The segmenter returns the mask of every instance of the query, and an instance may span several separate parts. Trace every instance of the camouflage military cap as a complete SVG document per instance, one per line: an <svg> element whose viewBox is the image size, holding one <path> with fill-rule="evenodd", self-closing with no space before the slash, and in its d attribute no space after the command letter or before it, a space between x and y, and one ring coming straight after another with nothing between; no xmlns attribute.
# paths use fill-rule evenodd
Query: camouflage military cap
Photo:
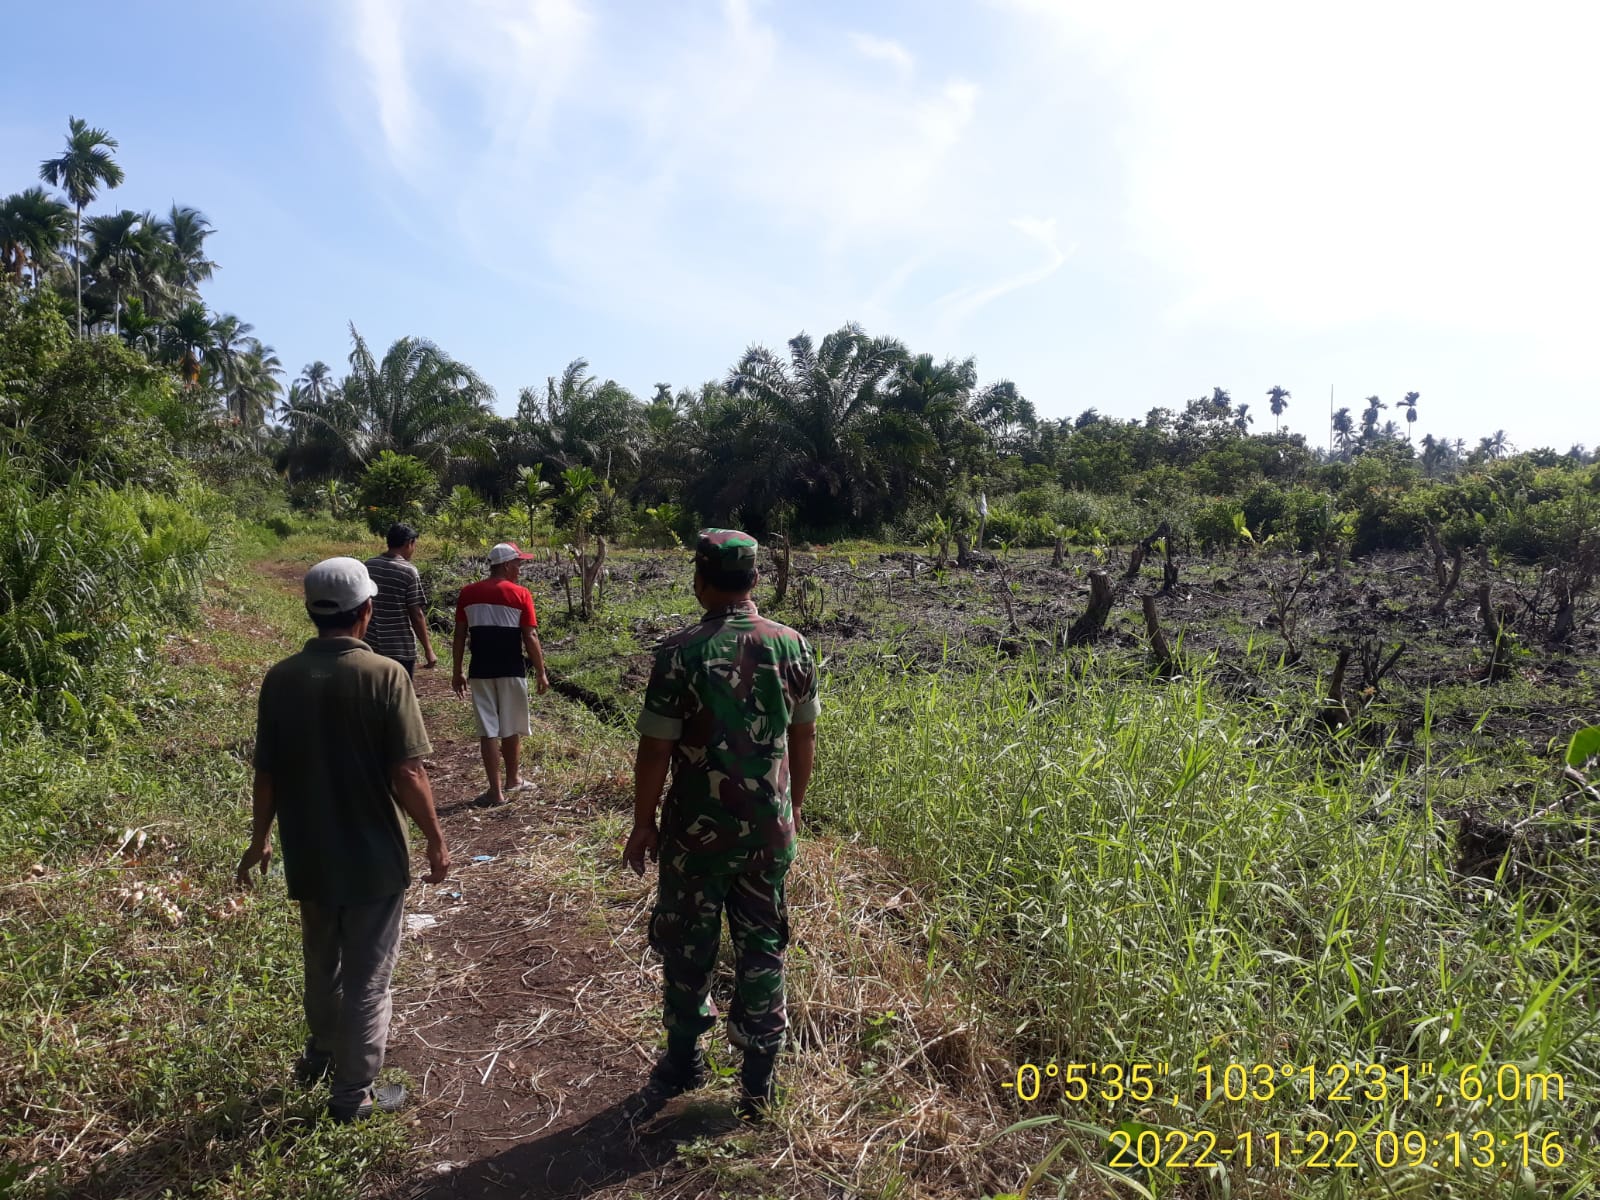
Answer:
<svg viewBox="0 0 1600 1200"><path fill-rule="evenodd" d="M706 529L699 532L695 553L696 565L712 570L726 571L751 570L757 567L758 542L753 538L740 530Z"/></svg>

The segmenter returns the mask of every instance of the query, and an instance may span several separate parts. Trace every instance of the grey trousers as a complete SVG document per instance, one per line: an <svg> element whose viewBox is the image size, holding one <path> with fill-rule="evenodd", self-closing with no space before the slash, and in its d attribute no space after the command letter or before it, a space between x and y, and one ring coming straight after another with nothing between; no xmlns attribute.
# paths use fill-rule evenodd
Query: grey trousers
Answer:
<svg viewBox="0 0 1600 1200"><path fill-rule="evenodd" d="M334 1062L330 1107L353 1110L364 1100L383 1064L392 1008L390 984L398 953L404 892L370 902L339 907L301 901L302 939L305 977L304 1009L311 1036L309 1045L316 1053L331 1055Z"/></svg>

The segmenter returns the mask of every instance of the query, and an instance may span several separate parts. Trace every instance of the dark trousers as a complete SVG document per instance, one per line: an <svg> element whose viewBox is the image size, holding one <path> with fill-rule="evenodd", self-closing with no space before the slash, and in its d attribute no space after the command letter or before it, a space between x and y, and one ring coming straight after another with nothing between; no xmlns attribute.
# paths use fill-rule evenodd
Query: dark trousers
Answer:
<svg viewBox="0 0 1600 1200"><path fill-rule="evenodd" d="M383 1065L392 1006L390 984L398 953L404 892L370 902L339 907L301 901L302 940L305 975L304 1007L313 1049L334 1059L331 1105L336 1108L355 1108L364 1098Z"/></svg>

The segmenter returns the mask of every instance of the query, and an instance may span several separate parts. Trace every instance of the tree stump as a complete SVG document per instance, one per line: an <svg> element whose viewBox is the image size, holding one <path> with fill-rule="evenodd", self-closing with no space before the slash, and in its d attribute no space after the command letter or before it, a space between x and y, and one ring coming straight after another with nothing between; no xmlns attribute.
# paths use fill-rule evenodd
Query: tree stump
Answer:
<svg viewBox="0 0 1600 1200"><path fill-rule="evenodd" d="M1102 628L1112 606L1113 595L1107 573L1101 569L1089 572L1090 597L1087 609L1069 628L1066 635L1066 645L1077 646L1094 639Z"/></svg>
<svg viewBox="0 0 1600 1200"><path fill-rule="evenodd" d="M1458 546L1453 552L1448 572L1440 579L1441 592L1429 609L1429 614L1433 616L1442 615L1450 599L1455 592L1459 584L1464 557L1464 550ZM1436 572L1443 564L1436 561Z"/></svg>
<svg viewBox="0 0 1600 1200"><path fill-rule="evenodd" d="M1130 554L1129 564L1124 574L1124 580L1135 580L1139 575L1146 552L1146 547L1141 543L1135 545Z"/></svg>
<svg viewBox="0 0 1600 1200"><path fill-rule="evenodd" d="M1510 628L1515 610L1509 607L1496 608L1492 601L1491 585L1486 581L1478 585L1478 608L1484 634L1491 646L1491 653L1485 681L1490 683L1502 681L1511 673L1509 663L1512 636Z"/></svg>
<svg viewBox="0 0 1600 1200"><path fill-rule="evenodd" d="M1344 698L1343 685L1346 671L1351 655L1349 647L1340 650L1329 688L1328 695L1322 703L1318 716L1319 721L1332 731L1351 724L1352 714Z"/></svg>
<svg viewBox="0 0 1600 1200"><path fill-rule="evenodd" d="M782 606L786 598L789 584L791 561L791 549L788 536L784 534L773 540L770 548L774 564L775 588L772 603L774 607Z"/></svg>
<svg viewBox="0 0 1600 1200"><path fill-rule="evenodd" d="M1563 642L1573 631L1576 621L1573 590L1569 582L1563 574L1558 571L1554 573L1554 591L1557 607L1550 636L1553 643Z"/></svg>
<svg viewBox="0 0 1600 1200"><path fill-rule="evenodd" d="M1431 555L1437 588L1442 592L1447 588L1449 580L1445 552L1434 525L1429 522L1424 524L1424 536Z"/></svg>
<svg viewBox="0 0 1600 1200"><path fill-rule="evenodd" d="M1154 596L1146 594L1141 597L1143 613L1153 661L1162 676L1170 678L1181 674L1181 665L1169 645L1161 628Z"/></svg>

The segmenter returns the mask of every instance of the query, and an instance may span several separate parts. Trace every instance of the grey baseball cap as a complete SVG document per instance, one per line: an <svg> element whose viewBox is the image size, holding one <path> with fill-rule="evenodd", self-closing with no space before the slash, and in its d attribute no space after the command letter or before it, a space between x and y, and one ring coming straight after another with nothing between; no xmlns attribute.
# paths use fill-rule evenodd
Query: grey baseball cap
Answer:
<svg viewBox="0 0 1600 1200"><path fill-rule="evenodd" d="M303 582L306 606L309 612L324 616L353 611L379 592L363 562L352 557L334 557L317 563L307 571Z"/></svg>

